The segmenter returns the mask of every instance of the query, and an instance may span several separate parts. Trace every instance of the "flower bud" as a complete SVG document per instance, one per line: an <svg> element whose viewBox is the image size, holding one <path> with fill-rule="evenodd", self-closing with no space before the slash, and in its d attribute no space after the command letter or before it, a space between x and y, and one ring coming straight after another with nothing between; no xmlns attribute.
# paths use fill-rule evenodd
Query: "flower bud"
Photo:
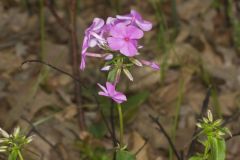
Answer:
<svg viewBox="0 0 240 160"><path fill-rule="evenodd" d="M125 74L129 79L131 81L133 81L133 77L131 73L130 73L128 69L124 68L123 70Z"/></svg>

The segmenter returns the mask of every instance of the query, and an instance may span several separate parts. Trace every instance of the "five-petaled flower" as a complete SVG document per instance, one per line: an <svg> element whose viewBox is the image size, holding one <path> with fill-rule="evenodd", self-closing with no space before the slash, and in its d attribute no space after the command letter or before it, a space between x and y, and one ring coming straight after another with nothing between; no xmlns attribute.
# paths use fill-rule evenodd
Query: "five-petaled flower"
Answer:
<svg viewBox="0 0 240 160"><path fill-rule="evenodd" d="M116 91L115 86L111 83L110 82L106 82L106 87L105 87L98 83L98 86L103 90L98 93L98 94L102 96L105 96L110 98L119 104L122 103L127 100L126 96L123 93Z"/></svg>
<svg viewBox="0 0 240 160"><path fill-rule="evenodd" d="M99 95L108 97L117 103L122 103L127 100L126 96L122 93L115 90L116 86L119 82L122 72L133 82L133 77L130 71L131 66L134 64L137 66L142 67L143 65L148 66L155 70L159 70L159 66L156 63L144 60L139 60L134 56L139 55L138 49L141 49L143 46L138 45L138 41L143 37L144 31L148 31L152 29L152 23L143 19L139 13L135 10L131 10L130 14L124 15L118 15L115 17L108 17L105 23L102 18L94 18L91 26L86 29L85 34L82 45L81 60L80 69L83 70L86 65L86 57L92 57L101 58L105 60L104 68L102 66L101 71L108 72L108 82L106 82L106 88L100 84L97 85L103 90L99 92ZM103 53L95 53L91 51L88 51L88 49L95 46L99 47Z"/></svg>
<svg viewBox="0 0 240 160"><path fill-rule="evenodd" d="M110 34L112 37L107 38L107 42L108 42L110 48L115 51L119 50L123 55L130 57L134 56L138 54L137 47L137 40L143 37L143 31L142 31L136 27L131 25L127 25L123 23L120 23L111 28L110 33Z"/></svg>
<svg viewBox="0 0 240 160"><path fill-rule="evenodd" d="M152 23L148 21L142 19L141 15L136 11L135 10L131 10L130 14L122 16L120 15L115 16L117 17L117 19L126 21L125 22L125 23L138 26L138 27L144 31L148 31L152 29Z"/></svg>

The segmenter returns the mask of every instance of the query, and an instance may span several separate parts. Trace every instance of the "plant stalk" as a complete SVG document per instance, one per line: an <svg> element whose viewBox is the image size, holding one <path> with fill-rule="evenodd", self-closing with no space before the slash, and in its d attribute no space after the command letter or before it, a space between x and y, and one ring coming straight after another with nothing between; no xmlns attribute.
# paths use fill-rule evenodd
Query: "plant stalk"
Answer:
<svg viewBox="0 0 240 160"><path fill-rule="evenodd" d="M117 107L119 116L119 120L120 134L120 148L124 147L123 146L123 136L124 132L123 125L123 121L122 106L119 104L117 104Z"/></svg>
<svg viewBox="0 0 240 160"><path fill-rule="evenodd" d="M79 68L79 60L81 60L81 58L78 53L78 43L76 26L77 2L76 0L71 0L70 3L70 10L69 8L70 16L70 20L71 26L70 33L71 43L71 47L70 51L72 54L73 72L74 77L77 77L79 80L80 75ZM74 82L75 84L74 88L75 90L75 96L78 109L78 116L79 126L81 131L85 131L86 127L85 122L85 117L84 112L81 106L82 98L80 92L81 94L80 87L80 83L78 82Z"/></svg>
<svg viewBox="0 0 240 160"><path fill-rule="evenodd" d="M18 150L19 159L21 160L25 160L24 159L22 156L21 152Z"/></svg>

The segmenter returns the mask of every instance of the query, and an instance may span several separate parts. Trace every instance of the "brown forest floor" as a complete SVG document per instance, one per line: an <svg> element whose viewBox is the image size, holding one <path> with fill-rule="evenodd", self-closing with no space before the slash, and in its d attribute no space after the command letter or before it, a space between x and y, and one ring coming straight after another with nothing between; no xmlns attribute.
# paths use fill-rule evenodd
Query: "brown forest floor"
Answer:
<svg viewBox="0 0 240 160"><path fill-rule="evenodd" d="M230 11L226 11L225 3L221 1L218 10L211 0L176 0L178 18L174 18L170 1L166 1L160 6L157 0L142 1L132 0L121 0L120 5L121 14L128 13L132 7L142 14L144 18L154 23L152 31L146 33L143 42L142 56L148 59L152 59L161 64L165 63L165 79L160 78L161 73L148 68L134 69L134 83L124 80L121 87L130 97L137 94L143 97L141 102L133 100L138 106L132 106L134 111L126 123L126 139L132 151L137 151L142 145L145 139L149 140L147 144L138 155L138 160L165 160L168 154L168 145L164 136L158 132L148 117L149 113L160 116L162 122L169 133L171 132L178 105L180 107L178 124L176 136L176 145L179 150L187 150L186 146L190 142L195 125L195 115L200 112L201 106L209 85L213 85L213 92L209 106L217 116L227 117L238 111L240 106L240 51L237 45L237 32L233 25L240 17L240 12L236 6L238 2L234 3ZM66 160L77 160L83 152L80 148L81 142L75 143L79 132L77 120L77 112L73 97L73 81L67 76L55 71L36 64L26 64L21 68L21 62L27 59L38 59L42 56L44 61L48 62L67 72L71 73L71 66L68 42L69 38L67 33L61 28L47 8L44 8L45 20L45 36L42 55L40 44L40 32L39 5L36 0L30 0L30 8L24 9L19 2L12 3L6 0L0 3L0 127L10 131L14 126L19 125L25 129L30 127L23 118L24 117L33 123L37 121L36 127L39 133L51 142L55 147L48 144L35 133L35 137L30 149L43 156L45 160L61 159ZM104 18L115 15L115 9L103 0L81 1L80 10L77 18L79 45L81 45L84 29L90 24L94 17L100 17ZM88 126L101 123L101 116L95 102L87 93L83 93L83 105ZM89 60L85 71L81 73L81 78L94 90L98 81L104 81L104 78L97 69L101 64L95 60ZM240 160L240 138L237 137L227 142L228 150L227 160ZM99 139L89 136L88 143L95 147L100 146L110 149L112 145L110 139L106 137ZM57 12L63 19L66 12L64 1L57 1ZM237 118L228 126L233 133L240 131L240 118ZM178 34L174 40L174 23L180 26ZM29 152L27 159L40 159ZM165 29L162 34L159 29L162 25ZM163 14L164 20L159 15Z"/></svg>

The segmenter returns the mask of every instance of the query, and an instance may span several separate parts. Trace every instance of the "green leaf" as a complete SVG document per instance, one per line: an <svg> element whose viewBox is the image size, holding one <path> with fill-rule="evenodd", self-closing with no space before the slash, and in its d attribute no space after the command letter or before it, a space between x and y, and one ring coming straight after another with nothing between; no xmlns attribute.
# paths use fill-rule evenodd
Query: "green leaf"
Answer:
<svg viewBox="0 0 240 160"><path fill-rule="evenodd" d="M202 160L202 157L196 156L194 156L189 159L190 160Z"/></svg>
<svg viewBox="0 0 240 160"><path fill-rule="evenodd" d="M225 156L226 148L225 140L216 138L214 137L208 137L208 140L210 144L211 153L210 158L210 160L225 160Z"/></svg>
<svg viewBox="0 0 240 160"><path fill-rule="evenodd" d="M226 147L225 140L223 139L217 139L218 151L219 151L218 156L218 160L225 160Z"/></svg>
<svg viewBox="0 0 240 160"><path fill-rule="evenodd" d="M18 150L17 149L13 149L9 155L8 158L8 160L17 160L18 152Z"/></svg>
<svg viewBox="0 0 240 160"><path fill-rule="evenodd" d="M149 94L149 92L144 91L139 93L138 93L128 98L127 102L122 104L123 110L123 116L125 120L131 120L132 118L137 112L141 104L148 98Z"/></svg>
<svg viewBox="0 0 240 160"><path fill-rule="evenodd" d="M116 160L136 160L136 157L134 155L127 151L121 150L119 150L117 151Z"/></svg>
<svg viewBox="0 0 240 160"><path fill-rule="evenodd" d="M90 133L94 134L92 135L95 136L97 138L102 138L107 132L107 130L105 124L103 122L100 122L92 124L89 128Z"/></svg>
<svg viewBox="0 0 240 160"><path fill-rule="evenodd" d="M115 69L112 69L109 73L107 78L108 82L114 82L117 72L118 68L113 68Z"/></svg>

